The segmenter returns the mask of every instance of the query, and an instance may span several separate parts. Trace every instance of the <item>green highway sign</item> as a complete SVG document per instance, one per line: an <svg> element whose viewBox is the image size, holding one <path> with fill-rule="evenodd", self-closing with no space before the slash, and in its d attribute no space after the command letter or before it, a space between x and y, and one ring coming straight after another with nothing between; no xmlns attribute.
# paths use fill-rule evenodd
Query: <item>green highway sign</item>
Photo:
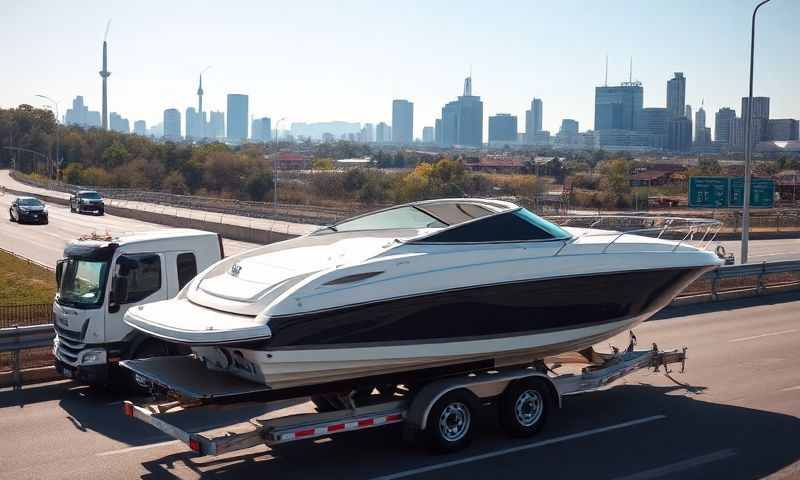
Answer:
<svg viewBox="0 0 800 480"><path fill-rule="evenodd" d="M690 177L689 182L689 207L696 208L724 208L728 207L729 201L729 177L708 177Z"/></svg>
<svg viewBox="0 0 800 480"><path fill-rule="evenodd" d="M774 204L775 185L773 180L760 178L751 178L750 201L751 208L772 208ZM744 177L731 178L730 197L729 206L734 208L743 206L744 186Z"/></svg>
<svg viewBox="0 0 800 480"><path fill-rule="evenodd" d="M701 177L689 177L689 208L741 208L743 204L744 177L732 177L705 176ZM761 178L751 178L750 206L754 208L772 208L774 204L775 185L773 180Z"/></svg>

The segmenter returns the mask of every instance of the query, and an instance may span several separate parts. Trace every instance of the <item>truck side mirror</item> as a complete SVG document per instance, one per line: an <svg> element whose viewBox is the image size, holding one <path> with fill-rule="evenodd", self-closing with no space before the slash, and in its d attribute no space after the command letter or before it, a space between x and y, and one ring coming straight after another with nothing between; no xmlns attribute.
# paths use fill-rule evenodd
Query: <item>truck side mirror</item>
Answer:
<svg viewBox="0 0 800 480"><path fill-rule="evenodd" d="M66 260L62 259L57 261L55 272L55 276L56 282L57 287L60 286L60 282L62 277L64 264Z"/></svg>

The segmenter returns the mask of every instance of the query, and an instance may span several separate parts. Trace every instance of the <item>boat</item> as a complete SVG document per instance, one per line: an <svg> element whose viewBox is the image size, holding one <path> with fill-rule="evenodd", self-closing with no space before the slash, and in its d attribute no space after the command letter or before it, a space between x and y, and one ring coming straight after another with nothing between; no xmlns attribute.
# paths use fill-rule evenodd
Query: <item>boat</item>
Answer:
<svg viewBox="0 0 800 480"><path fill-rule="evenodd" d="M658 236L599 228L560 226L508 201L460 198L409 203L350 218L297 238L264 246L220 261L199 274L173 299L130 308L124 322L142 332L169 341L188 345L206 368L229 373L273 389L315 385L478 363L490 366L518 365L567 352L580 351L636 326L670 303L677 294L698 277L723 263L715 254L692 244L701 228L707 228L701 240L708 246L707 233L714 223L691 223L686 237L675 238L673 219L655 227Z"/></svg>

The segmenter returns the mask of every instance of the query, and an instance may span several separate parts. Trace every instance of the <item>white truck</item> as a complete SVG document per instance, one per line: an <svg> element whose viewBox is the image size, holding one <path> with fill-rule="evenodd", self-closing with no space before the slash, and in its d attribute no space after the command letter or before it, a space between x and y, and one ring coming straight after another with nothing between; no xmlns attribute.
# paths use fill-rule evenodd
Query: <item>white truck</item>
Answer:
<svg viewBox="0 0 800 480"><path fill-rule="evenodd" d="M64 258L57 263L56 274L58 289L53 306L55 336L53 353L56 370L64 376L92 384L115 384L130 385L132 378L128 372L117 368L119 360L151 357L185 352L180 347L141 334L124 323L123 318L127 310L141 304L172 298L198 273L224 257L224 253L221 236L215 233L189 229L167 229L114 236L86 236L69 243L64 250Z"/></svg>

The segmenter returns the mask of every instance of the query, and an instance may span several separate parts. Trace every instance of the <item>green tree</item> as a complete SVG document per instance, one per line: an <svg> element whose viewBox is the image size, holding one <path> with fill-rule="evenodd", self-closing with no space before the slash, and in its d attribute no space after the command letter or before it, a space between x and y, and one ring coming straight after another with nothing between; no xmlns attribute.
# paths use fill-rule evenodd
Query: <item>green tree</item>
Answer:
<svg viewBox="0 0 800 480"><path fill-rule="evenodd" d="M271 173L266 171L262 171L260 172L256 172L248 176L245 185L245 189L250 200L259 201L263 201L267 193L273 190L273 181Z"/></svg>
<svg viewBox="0 0 800 480"><path fill-rule="evenodd" d="M312 165L312 170L334 170L334 160L329 158L321 158L313 160Z"/></svg>
<svg viewBox="0 0 800 480"><path fill-rule="evenodd" d="M104 149L102 155L103 165L107 168L111 168L121 166L128 158L129 154L127 149L123 143L119 141L114 141L113 143Z"/></svg>

